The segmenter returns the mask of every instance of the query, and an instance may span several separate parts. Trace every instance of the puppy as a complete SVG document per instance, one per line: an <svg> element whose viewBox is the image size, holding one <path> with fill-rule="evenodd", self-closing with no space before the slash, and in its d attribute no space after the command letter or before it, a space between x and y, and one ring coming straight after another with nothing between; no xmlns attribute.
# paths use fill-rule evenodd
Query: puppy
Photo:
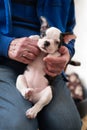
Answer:
<svg viewBox="0 0 87 130"><path fill-rule="evenodd" d="M41 17L41 35L40 37L36 35L34 36L29 37L38 41L38 47L40 48L41 52L40 54L31 64L27 65L27 67L23 74L18 76L17 79L16 86L19 91L25 99L27 99L33 103L34 104L33 107L29 108L26 112L26 116L31 119L36 117L38 113L39 112L41 111L43 107L49 103L52 99L53 95L52 96L52 91L51 86L48 80L45 76L46 75L44 71L45 66L43 60L44 57L47 56L51 55L52 56L60 56L59 52L58 51L59 46L60 48L61 42L63 38L61 38L61 32L58 28L52 27L49 28L46 19L43 17ZM76 37L72 35L72 39L71 37L71 34L70 34L67 41L71 40Z"/></svg>

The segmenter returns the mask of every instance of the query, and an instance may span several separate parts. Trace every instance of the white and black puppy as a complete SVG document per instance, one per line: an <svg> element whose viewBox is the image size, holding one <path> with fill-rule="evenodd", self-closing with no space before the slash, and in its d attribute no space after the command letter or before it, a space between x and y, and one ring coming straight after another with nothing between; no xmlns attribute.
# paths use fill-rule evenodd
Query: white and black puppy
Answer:
<svg viewBox="0 0 87 130"><path fill-rule="evenodd" d="M26 116L29 118L35 118L40 110L52 100L53 95L52 94L52 90L50 84L48 80L45 76L46 75L44 71L45 66L43 60L44 57L47 56L51 55L54 56L60 56L59 52L58 51L59 46L60 48L61 40L61 32L58 28L52 27L48 28L48 24L45 18L43 17L41 17L42 24L41 25L41 37L34 35L36 36L31 36L30 38L37 40L38 40L38 47L40 48L41 52L40 54L31 64L27 65L27 67L23 74L18 76L17 80L16 85L17 88L25 99L27 99L33 103L34 103L33 107L29 108L26 112ZM64 40L68 41L75 38L75 36L70 34L71 35L67 35L68 37L69 38L65 37L67 38ZM67 39L68 39L69 40L65 40Z"/></svg>

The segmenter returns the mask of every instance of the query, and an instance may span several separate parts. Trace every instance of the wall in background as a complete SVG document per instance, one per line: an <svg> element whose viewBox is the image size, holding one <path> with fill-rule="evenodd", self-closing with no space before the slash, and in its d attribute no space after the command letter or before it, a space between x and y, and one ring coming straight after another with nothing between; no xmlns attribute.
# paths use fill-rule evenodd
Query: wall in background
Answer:
<svg viewBox="0 0 87 130"><path fill-rule="evenodd" d="M66 73L70 74L68 73L76 72L78 75L79 73L79 75L83 82L86 87L87 87L87 0L75 0L76 17L76 26L74 30L74 31L77 37L75 45L76 51L76 52L73 58L75 60L77 60L81 62L81 66L77 67L71 66L69 65L66 72Z"/></svg>

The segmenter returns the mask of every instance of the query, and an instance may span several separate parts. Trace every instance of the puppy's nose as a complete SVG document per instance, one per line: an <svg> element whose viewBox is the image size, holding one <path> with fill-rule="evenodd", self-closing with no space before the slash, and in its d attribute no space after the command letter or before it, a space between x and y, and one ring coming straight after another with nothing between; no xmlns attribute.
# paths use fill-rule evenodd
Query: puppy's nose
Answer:
<svg viewBox="0 0 87 130"><path fill-rule="evenodd" d="M44 43L45 48L46 46L47 48L50 44L50 42L46 41Z"/></svg>

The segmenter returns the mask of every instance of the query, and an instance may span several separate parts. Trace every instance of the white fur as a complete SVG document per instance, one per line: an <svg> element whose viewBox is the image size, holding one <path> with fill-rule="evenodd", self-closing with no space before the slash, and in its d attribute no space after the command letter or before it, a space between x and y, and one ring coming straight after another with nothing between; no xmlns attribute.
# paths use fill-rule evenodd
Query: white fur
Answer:
<svg viewBox="0 0 87 130"><path fill-rule="evenodd" d="M44 64L43 59L46 54L47 56L47 53L49 53L54 56L58 56L60 55L57 50L58 50L59 43L60 41L59 36L60 38L60 30L56 28L52 27L48 29L47 28L46 35L46 36L41 39L37 36L32 36L29 38L38 39L38 47L42 50L40 55L36 58L34 62L27 66L27 68L24 73L24 74L18 76L16 84L18 90L19 90L23 97L29 100L34 103L34 105L33 107L28 109L26 112L27 117L30 118L34 118L36 117L38 112L46 105L51 101L52 97L52 92L51 87L52 86L48 85L48 81L45 77L44 66L45 68ZM45 41L51 42L49 43L51 44L47 47L44 47L44 45ZM48 55L49 57L49 54Z"/></svg>

